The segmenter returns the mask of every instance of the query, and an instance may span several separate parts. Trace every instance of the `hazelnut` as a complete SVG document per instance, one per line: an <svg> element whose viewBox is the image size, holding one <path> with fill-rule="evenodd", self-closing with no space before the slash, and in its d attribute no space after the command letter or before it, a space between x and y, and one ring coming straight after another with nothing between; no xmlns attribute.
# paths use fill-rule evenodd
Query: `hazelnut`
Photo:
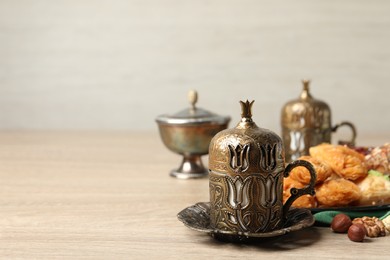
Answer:
<svg viewBox="0 0 390 260"><path fill-rule="evenodd" d="M386 228L383 222L379 219L375 217L369 217L365 216L361 218L355 218L352 223L357 225L357 223L362 224L365 228L366 232L366 236L370 237L374 237L385 236L386 234Z"/></svg>
<svg viewBox="0 0 390 260"><path fill-rule="evenodd" d="M333 219L331 224L331 228L334 232L341 233L345 233L349 230L348 229L352 224L352 222L349 216L346 215L341 213L342 214L337 214Z"/></svg>
<svg viewBox="0 0 390 260"><path fill-rule="evenodd" d="M358 242L362 242L364 239L366 232L364 226L361 224L354 224L350 226L348 230L348 237L351 241Z"/></svg>

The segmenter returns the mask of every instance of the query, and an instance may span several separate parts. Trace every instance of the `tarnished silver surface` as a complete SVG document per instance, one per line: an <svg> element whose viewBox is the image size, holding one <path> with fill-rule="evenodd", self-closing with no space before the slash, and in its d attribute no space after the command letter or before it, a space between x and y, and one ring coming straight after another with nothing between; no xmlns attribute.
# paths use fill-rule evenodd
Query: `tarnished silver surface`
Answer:
<svg viewBox="0 0 390 260"><path fill-rule="evenodd" d="M157 118L156 121L161 124L180 125L211 123L218 124L222 124L227 123L225 122L231 118L217 115L201 108L196 108L194 109L186 109L179 112L171 116L167 115L162 115Z"/></svg>
<svg viewBox="0 0 390 260"><path fill-rule="evenodd" d="M259 233L226 231L213 228L210 224L210 203L201 202L184 209L177 215L178 219L191 229L208 234L218 239L227 240L235 242L241 242L250 239L257 239L274 237L283 235L287 233L300 230L312 226L315 220L309 209L292 208L288 211L284 225L279 229L268 232L263 232Z"/></svg>
<svg viewBox="0 0 390 260"><path fill-rule="evenodd" d="M178 168L176 168L170 172L171 176L182 179L198 178L203 177L208 175L208 171L202 163L201 156L208 153L209 144L213 136L223 129L226 129L231 117L226 116L220 116L203 109L196 107L196 103L198 98L196 91L190 91L188 95L190 103L190 107L173 115L162 115L156 118L161 139L166 147L173 152L182 155L182 161Z"/></svg>
<svg viewBox="0 0 390 260"><path fill-rule="evenodd" d="M188 98L190 105L190 107L182 110L172 115L165 114L161 115L156 118L156 122L159 124L178 125L192 125L207 124L211 124L222 125L227 123L231 120L229 116L221 116L204 109L197 107L196 104L198 100L198 96L197 92L192 90L188 94Z"/></svg>

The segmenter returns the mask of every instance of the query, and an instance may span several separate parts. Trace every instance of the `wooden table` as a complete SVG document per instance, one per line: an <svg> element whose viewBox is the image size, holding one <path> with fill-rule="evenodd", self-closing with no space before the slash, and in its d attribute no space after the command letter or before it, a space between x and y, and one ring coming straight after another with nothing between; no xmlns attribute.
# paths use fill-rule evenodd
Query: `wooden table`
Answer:
<svg viewBox="0 0 390 260"><path fill-rule="evenodd" d="M390 259L390 236L367 240L363 243L356 243L349 241L346 235L332 233L329 228L312 227L285 235L273 241L261 242L253 244L236 244L219 242L204 234L189 229L176 219L176 214L184 208L200 201L208 201L208 179L182 180L171 178L168 173L171 169L179 164L180 157L168 151L161 142L157 133L97 132L3 132L0 136L0 259L51 259L60 258L83 259L267 259L334 259L338 258L353 259ZM382 144L388 136L373 135L361 140L362 144Z"/></svg>

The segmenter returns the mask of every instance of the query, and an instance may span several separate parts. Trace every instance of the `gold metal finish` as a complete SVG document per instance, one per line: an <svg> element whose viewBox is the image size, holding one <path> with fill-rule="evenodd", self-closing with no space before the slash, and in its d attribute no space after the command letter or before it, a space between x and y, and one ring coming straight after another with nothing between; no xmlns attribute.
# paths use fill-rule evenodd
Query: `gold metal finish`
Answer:
<svg viewBox="0 0 390 260"><path fill-rule="evenodd" d="M281 116L282 136L286 153L286 161L295 160L301 156L309 154L309 148L324 142L331 143L331 134L336 131L340 126L346 126L350 128L352 133L352 138L348 141L339 141L339 143L354 145L356 137L356 129L352 123L345 121L332 127L331 122L331 111L329 106L323 101L313 98L310 92L309 86L310 82L309 80L303 80L303 89L298 99L287 102L282 109Z"/></svg>
<svg viewBox="0 0 390 260"><path fill-rule="evenodd" d="M158 125L161 138L166 147L170 150L183 156L182 161L178 168L171 171L170 174L171 176L183 179L196 178L207 176L209 171L202 164L201 156L207 154L210 141L215 134L226 128L231 118L227 116L219 116L201 108L196 107L196 103L198 99L198 95L196 91L189 91L188 96L190 107L179 112L173 115L162 115L157 117L156 121Z"/></svg>
<svg viewBox="0 0 390 260"><path fill-rule="evenodd" d="M218 232L241 233L249 234L267 232L279 229L284 225L289 208L293 200L304 194L313 194L316 175L312 165L305 161L296 161L285 168L283 143L280 137L272 131L258 127L253 121L251 108L254 101L240 102L242 111L242 119L235 128L221 131L211 141L209 149L209 177L210 199L210 226ZM292 198L283 205L283 177L288 176L289 172L298 165L308 168L312 178L309 186L302 189L292 189Z"/></svg>

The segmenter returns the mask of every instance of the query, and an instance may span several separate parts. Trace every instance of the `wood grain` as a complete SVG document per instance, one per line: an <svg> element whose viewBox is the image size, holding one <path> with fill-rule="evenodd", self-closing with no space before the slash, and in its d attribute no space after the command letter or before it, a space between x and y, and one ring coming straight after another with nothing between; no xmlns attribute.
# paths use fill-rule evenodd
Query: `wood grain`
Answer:
<svg viewBox="0 0 390 260"><path fill-rule="evenodd" d="M286 235L275 240L244 245L218 242L203 234L190 230L177 220L176 215L181 209L200 201L208 201L208 179L180 180L169 177L168 172L179 163L180 157L170 152L163 146L156 133L98 132L0 132L0 259L7 259L206 259L263 259L268 256L277 259L299 258L304 259L334 259L338 258L353 259L388 259L390 237L371 239L363 243L354 243L349 241L346 235L332 233L328 228L314 227ZM364 139L368 142L385 142L385 136L377 136Z"/></svg>

